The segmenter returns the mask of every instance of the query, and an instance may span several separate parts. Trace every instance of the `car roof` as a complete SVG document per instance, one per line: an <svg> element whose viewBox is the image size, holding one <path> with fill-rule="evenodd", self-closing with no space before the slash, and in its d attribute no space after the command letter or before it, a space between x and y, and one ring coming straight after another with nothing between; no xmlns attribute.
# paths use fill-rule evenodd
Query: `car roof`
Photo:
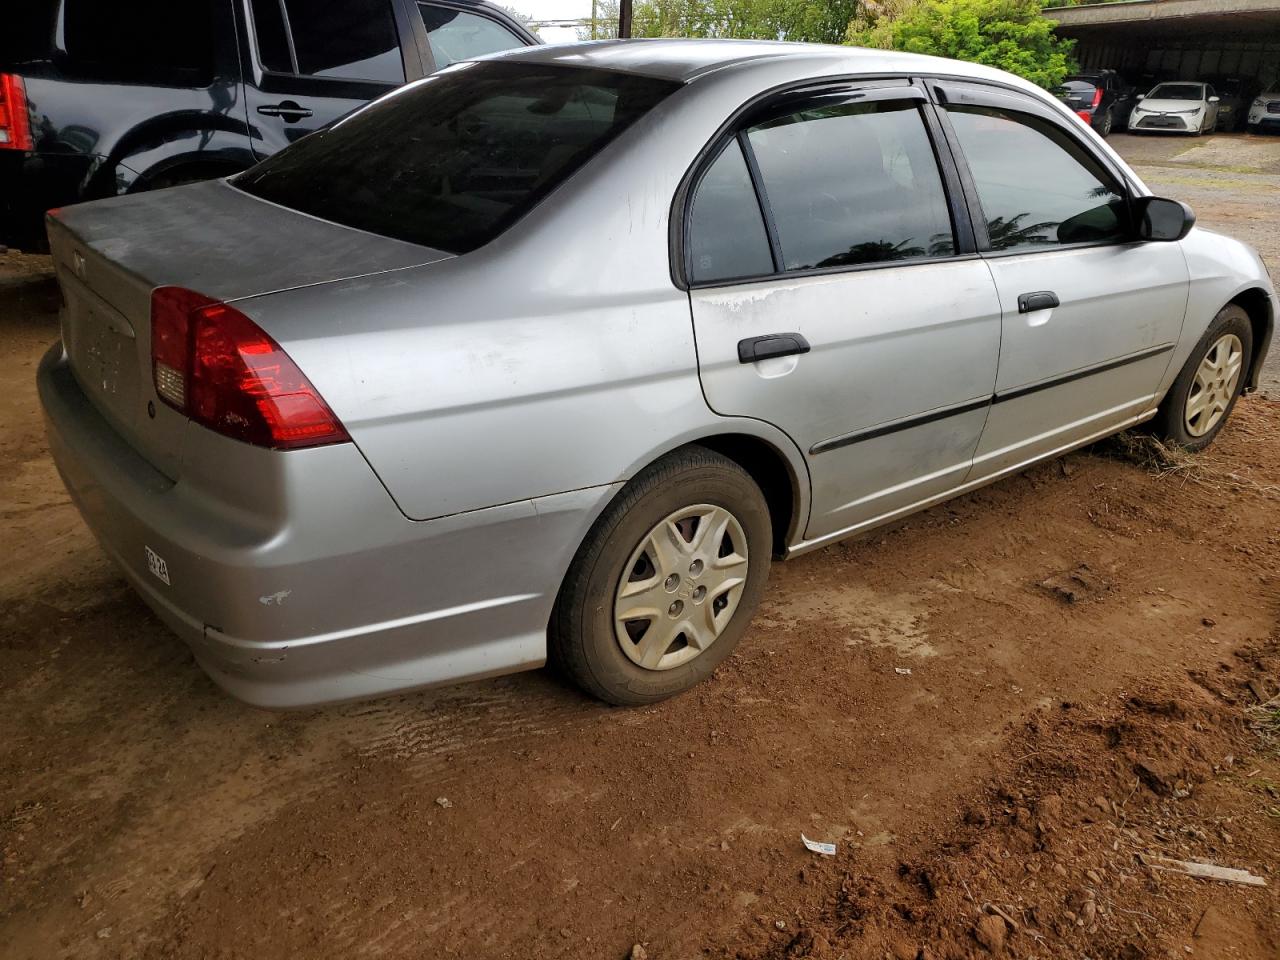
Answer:
<svg viewBox="0 0 1280 960"><path fill-rule="evenodd" d="M595 68L634 73L682 82L728 67L761 61L801 57L817 63L841 64L843 71L851 74L896 72L907 73L943 73L953 76L992 77L992 69L969 63L923 55L854 47L778 41L662 38L592 41L521 48L496 54L497 58Z"/></svg>

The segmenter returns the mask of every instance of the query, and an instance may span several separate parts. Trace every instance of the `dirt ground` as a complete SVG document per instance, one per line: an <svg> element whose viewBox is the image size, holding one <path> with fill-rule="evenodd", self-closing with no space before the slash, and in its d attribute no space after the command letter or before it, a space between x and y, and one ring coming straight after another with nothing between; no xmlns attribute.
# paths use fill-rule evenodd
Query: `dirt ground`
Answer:
<svg viewBox="0 0 1280 960"><path fill-rule="evenodd" d="M39 356L56 335L55 292L42 257L0 256L0 757L0 957L9 958L603 958L877 958L935 960L976 956L1276 960L1280 950L1280 618L1280 367L1264 393L1245 399L1217 444L1201 457L1148 463L1142 446L1113 440L939 507L889 532L776 566L760 614L735 656L701 689L650 709L612 710L585 699L544 673L290 715L254 711L221 695L107 563L70 505L45 450L32 380ZM1204 221L1252 241L1280 275L1280 139L1212 137L1200 142L1115 138L1155 189L1190 200ZM1172 862L1196 860L1249 871L1266 887L1189 878ZM838 845L831 858L806 851L800 835Z"/></svg>

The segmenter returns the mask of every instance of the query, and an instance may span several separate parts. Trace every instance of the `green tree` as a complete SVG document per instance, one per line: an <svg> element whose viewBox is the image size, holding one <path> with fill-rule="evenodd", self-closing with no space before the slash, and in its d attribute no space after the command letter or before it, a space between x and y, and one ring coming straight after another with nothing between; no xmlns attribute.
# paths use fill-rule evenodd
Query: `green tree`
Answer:
<svg viewBox="0 0 1280 960"><path fill-rule="evenodd" d="M859 5L859 0L707 0L635 0L633 11L633 36L638 37L689 37L742 38L837 43L843 42L849 25ZM617 0L600 0L596 5L596 37L616 36ZM584 40L592 37L591 27L578 30Z"/></svg>
<svg viewBox="0 0 1280 960"><path fill-rule="evenodd" d="M1075 42L1056 36L1053 22L1043 16L1043 0L891 0L883 5L870 1L862 4L849 27L847 39L852 44L948 57L976 62L1012 72L1047 88L1060 84L1074 66L1070 53Z"/></svg>

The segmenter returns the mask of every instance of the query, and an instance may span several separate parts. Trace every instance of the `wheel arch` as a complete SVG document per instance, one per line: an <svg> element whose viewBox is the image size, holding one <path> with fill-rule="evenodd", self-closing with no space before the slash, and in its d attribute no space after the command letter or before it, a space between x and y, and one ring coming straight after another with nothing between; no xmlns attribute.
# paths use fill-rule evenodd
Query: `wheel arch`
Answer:
<svg viewBox="0 0 1280 960"><path fill-rule="evenodd" d="M1242 291L1235 295L1230 302L1241 307L1249 317L1253 335L1253 350L1250 369L1244 387L1245 392L1252 392L1258 389L1262 370L1273 335L1274 327L1274 302L1271 295L1265 290L1259 287L1253 287Z"/></svg>
<svg viewBox="0 0 1280 960"><path fill-rule="evenodd" d="M752 477L763 493L769 509L773 533L772 553L777 560L785 556L788 545L800 538L808 517L807 470L802 480L786 456L769 442L757 436L743 433L723 433L697 439L694 444L708 448L735 462Z"/></svg>
<svg viewBox="0 0 1280 960"><path fill-rule="evenodd" d="M787 434L768 422L747 418L725 418L719 423L703 423L668 438L666 443L639 456L619 477L623 484L608 502L618 495L624 485L650 465L686 446L699 445L725 456L743 468L760 487L770 511L773 529L773 554L779 558L785 555L788 545L801 540L809 518L811 492L810 477L804 455Z"/></svg>
<svg viewBox="0 0 1280 960"><path fill-rule="evenodd" d="M172 138L160 142L135 140L130 148L118 151L111 163L113 186L112 192L118 194L133 193L155 188L179 176L183 181L215 178L243 171L256 163L246 135L236 131L221 129L188 129L172 131Z"/></svg>

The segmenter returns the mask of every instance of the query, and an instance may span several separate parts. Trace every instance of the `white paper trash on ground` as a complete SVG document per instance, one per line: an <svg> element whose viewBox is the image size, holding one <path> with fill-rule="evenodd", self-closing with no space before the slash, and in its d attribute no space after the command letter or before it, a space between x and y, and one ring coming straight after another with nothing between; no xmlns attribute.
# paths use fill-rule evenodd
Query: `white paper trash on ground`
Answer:
<svg viewBox="0 0 1280 960"><path fill-rule="evenodd" d="M813 852L829 856L833 856L837 853L836 844L830 843L813 841L809 839L802 834L801 838L804 845L807 849Z"/></svg>

